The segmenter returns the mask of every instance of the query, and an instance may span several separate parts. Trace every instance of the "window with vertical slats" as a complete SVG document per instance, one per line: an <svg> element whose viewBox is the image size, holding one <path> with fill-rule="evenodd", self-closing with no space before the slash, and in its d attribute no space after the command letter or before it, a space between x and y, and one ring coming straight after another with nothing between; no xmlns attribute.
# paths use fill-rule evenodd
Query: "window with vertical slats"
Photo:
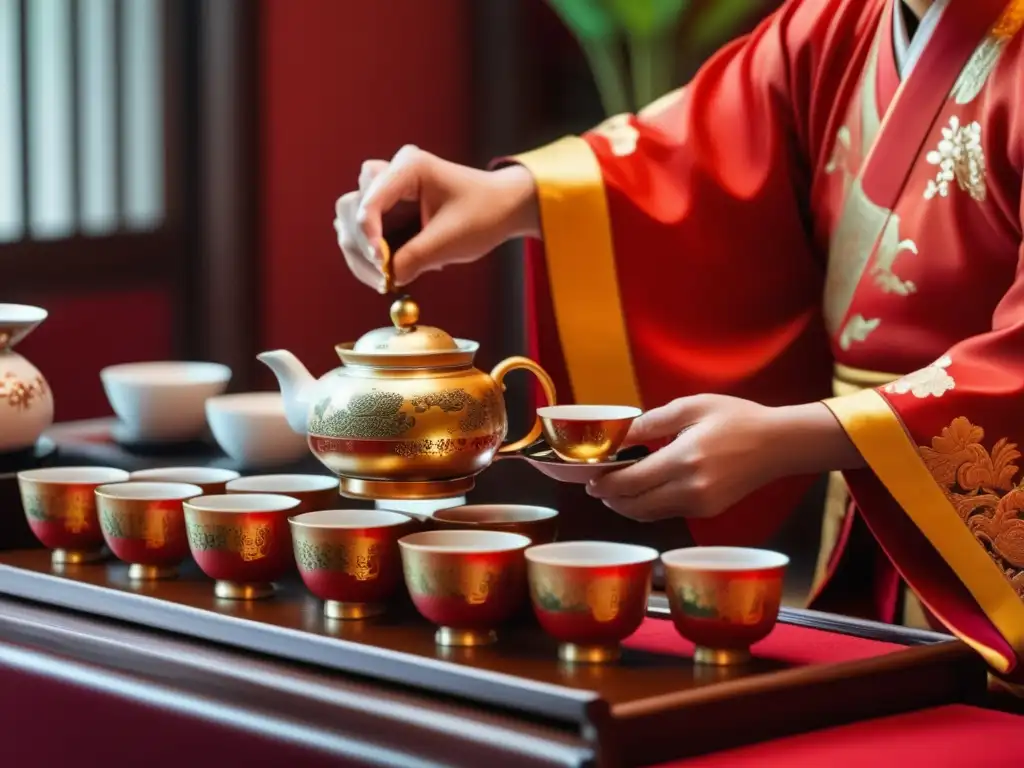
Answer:
<svg viewBox="0 0 1024 768"><path fill-rule="evenodd" d="M164 133L165 59L162 3L166 0L0 0L0 243L43 241L157 231L164 222L166 149Z"/></svg>

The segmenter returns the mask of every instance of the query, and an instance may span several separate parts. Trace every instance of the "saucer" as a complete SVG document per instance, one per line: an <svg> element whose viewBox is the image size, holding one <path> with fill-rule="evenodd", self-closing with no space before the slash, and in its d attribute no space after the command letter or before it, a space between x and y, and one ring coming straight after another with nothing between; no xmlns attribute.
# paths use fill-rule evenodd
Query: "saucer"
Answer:
<svg viewBox="0 0 1024 768"><path fill-rule="evenodd" d="M200 447L209 449L210 443L206 434L201 433L191 437L156 437L141 435L124 423L120 421L110 427L109 434L111 440L116 444L127 450L142 453L165 453L169 451L195 450Z"/></svg>
<svg viewBox="0 0 1024 768"><path fill-rule="evenodd" d="M619 452L614 459L595 463L579 463L567 462L559 458L548 444L542 440L524 449L517 457L526 461L543 474L559 482L575 484L584 484L608 472L629 466L650 454L650 450L644 446L635 446Z"/></svg>

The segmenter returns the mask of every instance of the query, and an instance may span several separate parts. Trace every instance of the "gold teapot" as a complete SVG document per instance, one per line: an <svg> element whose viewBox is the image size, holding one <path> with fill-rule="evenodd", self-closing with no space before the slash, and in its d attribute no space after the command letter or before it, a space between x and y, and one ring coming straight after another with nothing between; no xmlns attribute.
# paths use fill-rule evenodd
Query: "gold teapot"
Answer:
<svg viewBox="0 0 1024 768"><path fill-rule="evenodd" d="M407 296L391 304L392 327L375 329L356 341L335 346L343 365L317 380L292 353L282 350L261 353L257 358L271 368L279 382L289 423L296 432L307 435L309 447L321 462L339 476L342 495L368 499L437 499L461 495L474 487L475 476L489 466L498 453L516 452L535 441L542 432L539 418L524 438L504 445L507 429L503 379L511 370L526 369L538 377L550 405L555 403L554 385L548 374L536 363L525 357L508 357L487 374L472 366L479 343L455 338L440 329L419 324L419 307Z"/></svg>

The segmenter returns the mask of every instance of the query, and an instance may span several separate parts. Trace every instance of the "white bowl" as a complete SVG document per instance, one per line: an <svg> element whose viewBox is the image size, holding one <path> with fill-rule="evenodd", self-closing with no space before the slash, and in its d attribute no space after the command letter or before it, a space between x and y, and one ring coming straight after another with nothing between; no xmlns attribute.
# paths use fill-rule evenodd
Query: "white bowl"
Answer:
<svg viewBox="0 0 1024 768"><path fill-rule="evenodd" d="M309 453L306 436L295 433L287 423L282 395L277 392L255 392L212 397L206 401L206 419L217 443L226 454L246 468L256 468L285 465L298 461Z"/></svg>
<svg viewBox="0 0 1024 768"><path fill-rule="evenodd" d="M230 381L232 371L224 365L207 362L143 362L111 366L103 369L100 374L104 389L112 408L123 424L123 434L126 439L145 441L187 440L199 437L205 430L204 405L207 399L223 392Z"/></svg>

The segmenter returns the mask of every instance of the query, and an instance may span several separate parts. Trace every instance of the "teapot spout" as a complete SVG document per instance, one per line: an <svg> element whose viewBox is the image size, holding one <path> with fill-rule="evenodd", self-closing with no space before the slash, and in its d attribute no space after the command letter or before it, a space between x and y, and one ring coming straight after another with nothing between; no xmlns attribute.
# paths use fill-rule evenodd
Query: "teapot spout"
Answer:
<svg viewBox="0 0 1024 768"><path fill-rule="evenodd" d="M316 380L294 354L285 350L275 350L257 354L257 359L269 367L278 380L284 404L286 418L293 431L303 435L307 434L307 422L314 386Z"/></svg>

